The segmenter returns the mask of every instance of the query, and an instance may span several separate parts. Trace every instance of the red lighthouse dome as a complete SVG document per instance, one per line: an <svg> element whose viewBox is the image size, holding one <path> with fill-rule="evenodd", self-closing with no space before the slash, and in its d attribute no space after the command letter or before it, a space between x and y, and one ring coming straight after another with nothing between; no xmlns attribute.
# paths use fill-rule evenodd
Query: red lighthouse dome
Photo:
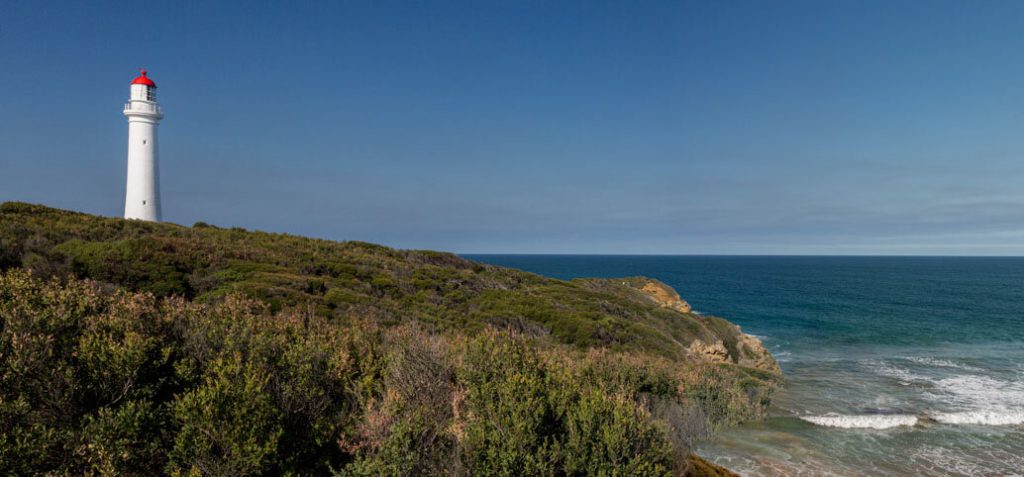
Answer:
<svg viewBox="0 0 1024 477"><path fill-rule="evenodd" d="M157 87L155 83L147 77L147 73L145 69L140 69L140 76L136 77L130 84L140 84L155 88Z"/></svg>

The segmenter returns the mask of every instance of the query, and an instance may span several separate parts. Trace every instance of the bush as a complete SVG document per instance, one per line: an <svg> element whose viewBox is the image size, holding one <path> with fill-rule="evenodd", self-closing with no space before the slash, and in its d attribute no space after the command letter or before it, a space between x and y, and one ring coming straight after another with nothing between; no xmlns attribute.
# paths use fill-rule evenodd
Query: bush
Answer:
<svg viewBox="0 0 1024 477"><path fill-rule="evenodd" d="M283 437L282 414L267 391L268 377L251 363L244 363L239 353L231 357L219 358L212 362L201 385L180 395L173 403L173 414L177 430L168 468L171 474L178 474L196 470L205 475L248 475L268 473L272 468L279 441Z"/></svg>
<svg viewBox="0 0 1024 477"><path fill-rule="evenodd" d="M561 450L565 460L564 466L567 475L589 476L640 476L671 475L673 460L672 446L662 425L653 421L650 414L636 405L635 401L624 395L608 395L595 391L590 391L581 395L566 412L567 437Z"/></svg>

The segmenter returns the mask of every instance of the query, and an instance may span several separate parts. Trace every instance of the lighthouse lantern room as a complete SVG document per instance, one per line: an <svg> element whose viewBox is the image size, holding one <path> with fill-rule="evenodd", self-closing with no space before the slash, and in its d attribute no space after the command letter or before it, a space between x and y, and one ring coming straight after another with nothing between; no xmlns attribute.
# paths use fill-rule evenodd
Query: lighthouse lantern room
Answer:
<svg viewBox="0 0 1024 477"><path fill-rule="evenodd" d="M124 217L128 219L137 219L151 221L161 221L157 135L157 127L164 114L156 101L156 84L147 75L146 70L140 70L140 75L130 83L130 98L124 107L124 114L129 122L127 180Z"/></svg>

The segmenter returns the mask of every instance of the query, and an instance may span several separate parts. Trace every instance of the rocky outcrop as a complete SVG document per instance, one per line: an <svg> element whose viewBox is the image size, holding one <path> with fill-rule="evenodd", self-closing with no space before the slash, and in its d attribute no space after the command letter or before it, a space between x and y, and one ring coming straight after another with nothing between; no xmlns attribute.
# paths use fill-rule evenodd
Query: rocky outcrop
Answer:
<svg viewBox="0 0 1024 477"><path fill-rule="evenodd" d="M684 475L687 477L739 477L739 475L725 468L708 461L695 454L691 454L688 459L688 470Z"/></svg>
<svg viewBox="0 0 1024 477"><path fill-rule="evenodd" d="M742 333L737 325L736 329L739 334L738 348L740 353L739 364L745 366L761 369L778 373L782 373L778 363L771 354L765 347L760 339L748 334Z"/></svg>
<svg viewBox="0 0 1024 477"><path fill-rule="evenodd" d="M681 298L679 294L671 287L655 280L649 280L639 287L640 291L645 292L650 298L661 306L667 308L684 313L690 313L692 310L691 306Z"/></svg>
<svg viewBox="0 0 1024 477"><path fill-rule="evenodd" d="M690 343L688 349L690 353L711 362L733 363L748 367L755 368L776 373L781 373L778 363L757 337L742 332L738 326L733 325L735 335L727 337L733 344L734 351L730 349L725 340L712 340L708 341L697 339Z"/></svg>
<svg viewBox="0 0 1024 477"><path fill-rule="evenodd" d="M694 339L688 346L688 351L693 355L711 362L733 363L776 373L780 372L779 365L759 339L741 331L740 327L721 319L712 317L701 317L711 332L706 337ZM651 300L662 307L688 314L692 313L692 307L671 287L659 281L645 278L633 278L628 284L642 292Z"/></svg>
<svg viewBox="0 0 1024 477"><path fill-rule="evenodd" d="M698 339L692 342L688 348L691 353L711 362L731 362L728 350L721 340L716 341L711 343L707 343L702 340Z"/></svg>

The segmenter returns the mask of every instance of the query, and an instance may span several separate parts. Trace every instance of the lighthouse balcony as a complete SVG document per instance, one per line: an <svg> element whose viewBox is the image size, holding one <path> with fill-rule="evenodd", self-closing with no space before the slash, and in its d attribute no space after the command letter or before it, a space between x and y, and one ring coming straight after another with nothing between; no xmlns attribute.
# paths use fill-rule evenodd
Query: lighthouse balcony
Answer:
<svg viewBox="0 0 1024 477"><path fill-rule="evenodd" d="M149 113L162 116L163 113L161 108L155 103L147 101L132 100L124 104L124 111L127 113Z"/></svg>

